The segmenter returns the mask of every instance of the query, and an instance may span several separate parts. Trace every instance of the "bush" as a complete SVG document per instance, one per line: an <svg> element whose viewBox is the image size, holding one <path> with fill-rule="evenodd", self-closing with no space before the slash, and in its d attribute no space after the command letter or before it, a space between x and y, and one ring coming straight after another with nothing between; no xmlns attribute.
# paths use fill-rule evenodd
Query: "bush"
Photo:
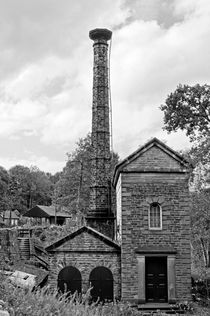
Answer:
<svg viewBox="0 0 210 316"><path fill-rule="evenodd" d="M192 293L193 301L197 302L202 305L205 306L210 306L210 280L208 279L204 279L194 280L193 278L192 283Z"/></svg>
<svg viewBox="0 0 210 316"><path fill-rule="evenodd" d="M57 291L47 288L39 289L34 292L32 292L14 286L10 283L3 277L0 287L0 297L5 303L5 308L9 311L11 315L18 316L81 316L106 316L110 315L123 316L131 316L140 315L138 311L133 310L129 305L111 303L109 304L89 304L89 299L90 297L89 292L81 297L76 297L76 295L68 297L65 295L59 295Z"/></svg>

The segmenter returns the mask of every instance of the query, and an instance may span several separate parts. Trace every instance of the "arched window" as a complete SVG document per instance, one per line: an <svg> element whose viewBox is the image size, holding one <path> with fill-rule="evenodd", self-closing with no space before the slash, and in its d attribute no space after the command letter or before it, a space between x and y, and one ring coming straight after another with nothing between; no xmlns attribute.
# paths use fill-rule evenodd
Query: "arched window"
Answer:
<svg viewBox="0 0 210 316"><path fill-rule="evenodd" d="M102 267L97 267L95 268L91 271L89 280L90 282L90 286L92 287L91 294L93 300L96 301L98 300L103 301L113 301L113 277L112 273L108 268L104 267L100 266Z"/></svg>
<svg viewBox="0 0 210 316"><path fill-rule="evenodd" d="M162 211L160 205L158 203L154 202L155 203L150 204L149 211L149 217L148 215L149 223L149 229L158 230L162 229Z"/></svg>
<svg viewBox="0 0 210 316"><path fill-rule="evenodd" d="M58 291L59 289L62 293L69 292L72 294L77 291L79 293L81 293L81 275L80 271L76 268L72 266L67 266L60 271L58 275Z"/></svg>

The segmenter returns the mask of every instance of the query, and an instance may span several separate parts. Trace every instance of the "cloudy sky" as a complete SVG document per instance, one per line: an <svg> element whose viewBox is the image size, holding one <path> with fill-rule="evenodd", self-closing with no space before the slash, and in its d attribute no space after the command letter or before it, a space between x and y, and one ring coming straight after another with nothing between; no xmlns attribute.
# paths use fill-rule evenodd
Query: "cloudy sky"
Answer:
<svg viewBox="0 0 210 316"><path fill-rule="evenodd" d="M179 83L185 84L205 83L210 84L210 0L204 0L58 0L0 0L0 165L7 169L16 164L28 166L35 165L44 171L54 172L62 170L65 164L67 152L71 152L75 147L75 143L80 137L84 137L91 129L92 75L92 43L88 36L89 30L99 27L106 27L113 31L111 54L111 88L113 115L113 134L114 148L122 159L152 137L157 137L176 150L183 149L190 145L182 133L168 134L162 130L163 124L163 115L159 108L169 93L173 91Z"/></svg>

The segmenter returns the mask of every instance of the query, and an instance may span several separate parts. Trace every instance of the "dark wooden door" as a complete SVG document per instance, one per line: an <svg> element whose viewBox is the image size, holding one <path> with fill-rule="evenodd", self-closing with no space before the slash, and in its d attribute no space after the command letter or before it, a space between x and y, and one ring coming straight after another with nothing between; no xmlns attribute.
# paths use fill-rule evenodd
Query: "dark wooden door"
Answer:
<svg viewBox="0 0 210 316"><path fill-rule="evenodd" d="M155 302L164 303L162 302L167 302L167 258L165 257L150 257L146 258L146 301L151 303Z"/></svg>
<svg viewBox="0 0 210 316"><path fill-rule="evenodd" d="M108 268L102 267L98 267L94 269L91 271L90 276L89 282L90 280L90 286L92 287L91 294L93 300L95 301L99 300L103 302L106 301L113 301L113 277L112 273Z"/></svg>
<svg viewBox="0 0 210 316"><path fill-rule="evenodd" d="M59 272L58 277L58 288L62 293L69 292L72 294L77 291L79 293L81 293L81 276L80 271L76 268L72 266L67 266Z"/></svg>

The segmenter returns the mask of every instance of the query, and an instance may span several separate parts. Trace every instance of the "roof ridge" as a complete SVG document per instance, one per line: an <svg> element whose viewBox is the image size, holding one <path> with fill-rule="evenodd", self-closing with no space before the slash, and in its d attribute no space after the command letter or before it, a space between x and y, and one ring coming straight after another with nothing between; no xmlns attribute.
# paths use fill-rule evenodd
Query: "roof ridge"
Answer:
<svg viewBox="0 0 210 316"><path fill-rule="evenodd" d="M113 184L115 185L117 181L119 175L120 169L121 168L126 165L135 160L138 155L142 154L148 150L153 146L155 146L155 145L163 150L167 154L172 157L176 160L183 165L187 167L189 164L189 162L181 155L176 151L155 137L154 137L148 141L143 145L141 146L136 150L125 158L119 163L116 165L113 177Z"/></svg>
<svg viewBox="0 0 210 316"><path fill-rule="evenodd" d="M56 247L58 246L67 240L72 238L72 239L78 235L86 230L88 232L93 233L99 237L101 237L106 243L110 245L110 244L116 248L120 249L120 245L116 242L107 236L96 230L91 227L84 225L83 226L61 238L51 244L46 247L45 246L45 250L51 250Z"/></svg>

